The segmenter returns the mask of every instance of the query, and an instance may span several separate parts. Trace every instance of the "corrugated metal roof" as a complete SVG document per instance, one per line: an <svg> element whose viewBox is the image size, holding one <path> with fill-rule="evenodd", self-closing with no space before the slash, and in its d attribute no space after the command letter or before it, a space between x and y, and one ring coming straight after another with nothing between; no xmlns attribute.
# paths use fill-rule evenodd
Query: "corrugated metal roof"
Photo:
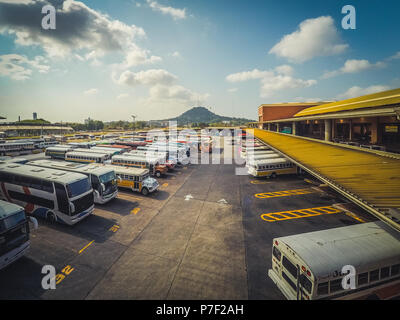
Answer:
<svg viewBox="0 0 400 320"><path fill-rule="evenodd" d="M295 117L299 117L336 112L352 110L366 108L376 107L380 107L390 105L400 104L400 88L396 89L372 94L366 95L359 97L330 103L308 108L301 111L296 114Z"/></svg>
<svg viewBox="0 0 400 320"><path fill-rule="evenodd" d="M267 144L305 167L344 189L348 194L352 194L372 208L400 208L400 160L394 157L388 157L359 150L350 149L339 146L317 141L305 139L301 137L276 133L258 129L254 129L255 136Z"/></svg>

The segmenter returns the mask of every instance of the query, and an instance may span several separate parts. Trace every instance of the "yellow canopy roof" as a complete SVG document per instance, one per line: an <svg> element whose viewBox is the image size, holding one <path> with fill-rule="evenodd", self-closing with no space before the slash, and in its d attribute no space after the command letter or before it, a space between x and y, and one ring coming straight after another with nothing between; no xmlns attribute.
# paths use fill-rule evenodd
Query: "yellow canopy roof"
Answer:
<svg viewBox="0 0 400 320"><path fill-rule="evenodd" d="M374 107L378 107L396 104L400 104L400 88L392 90L366 95L359 97L335 102L312 107L303 110L297 113L294 117L308 116L327 113L337 112L358 109Z"/></svg>

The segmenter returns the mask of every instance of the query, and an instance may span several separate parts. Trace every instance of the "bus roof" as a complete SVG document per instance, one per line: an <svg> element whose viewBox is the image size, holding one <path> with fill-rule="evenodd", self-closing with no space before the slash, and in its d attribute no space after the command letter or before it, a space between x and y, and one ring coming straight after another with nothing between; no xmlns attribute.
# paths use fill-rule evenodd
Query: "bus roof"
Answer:
<svg viewBox="0 0 400 320"><path fill-rule="evenodd" d="M89 166L98 167L102 168L103 167L112 170L114 170L116 174L117 173L131 175L138 175L136 176L144 175L149 173L149 171L148 169L132 167L127 167L114 165L104 164L106 165L100 164L89 164Z"/></svg>
<svg viewBox="0 0 400 320"><path fill-rule="evenodd" d="M114 160L135 160L148 162L149 159L151 162L155 162L160 159L156 157L148 157L145 155L137 154L139 155L131 154L125 154L121 155L116 155L111 158Z"/></svg>
<svg viewBox="0 0 400 320"><path fill-rule="evenodd" d="M106 153L101 153L93 152L87 153L76 151L71 151L66 153L66 156L84 156L82 155L99 158L104 157L109 155Z"/></svg>
<svg viewBox="0 0 400 320"><path fill-rule="evenodd" d="M258 165L261 164L273 164L286 163L290 162L288 159L280 157L281 158L270 158L258 159L251 161L249 161L249 163Z"/></svg>
<svg viewBox="0 0 400 320"><path fill-rule="evenodd" d="M48 160L34 160L27 163L30 165L55 169L64 170L69 170L81 173L89 173L97 175L101 175L107 173L108 173L112 170L105 167L94 167L89 164L85 164L73 162L64 161Z"/></svg>
<svg viewBox="0 0 400 320"><path fill-rule="evenodd" d="M14 214L23 210L23 208L22 207L15 204L0 200L0 220L2 220Z"/></svg>
<svg viewBox="0 0 400 320"><path fill-rule="evenodd" d="M44 168L37 168L39 167L23 164L17 164L14 163L10 164L0 164L0 173L5 171L12 174L25 175L37 178L48 180L54 182L66 183L70 183L88 177L82 174L73 172L68 172L60 170Z"/></svg>
<svg viewBox="0 0 400 320"><path fill-rule="evenodd" d="M369 269L379 268L388 264L395 264L400 263L400 233L394 230L381 221L377 221L319 231L300 234L274 239L290 247L306 263L313 273L315 277L320 279L331 276L336 272L340 273L344 265L351 265L355 267L358 273Z"/></svg>

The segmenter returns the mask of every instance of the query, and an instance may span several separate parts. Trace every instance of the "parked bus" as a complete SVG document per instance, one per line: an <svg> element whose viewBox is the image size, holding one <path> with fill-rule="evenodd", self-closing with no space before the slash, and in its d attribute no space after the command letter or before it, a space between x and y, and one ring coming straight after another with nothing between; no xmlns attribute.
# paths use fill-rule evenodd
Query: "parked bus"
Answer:
<svg viewBox="0 0 400 320"><path fill-rule="evenodd" d="M274 152L267 154L263 154L259 155L257 154L253 154L247 155L246 159L246 163L249 162L259 161L271 159L276 158L282 158L282 156L281 155Z"/></svg>
<svg viewBox="0 0 400 320"><path fill-rule="evenodd" d="M112 156L112 164L115 165L134 167L141 168L145 168L149 169L150 174L154 175L159 178L167 172L167 167L159 163L159 159L155 158L149 158L145 156L123 155Z"/></svg>
<svg viewBox="0 0 400 320"><path fill-rule="evenodd" d="M100 144L102 145L98 145L102 147L113 148L122 149L122 152L121 153L127 152L132 150L132 148L128 146L116 144Z"/></svg>
<svg viewBox="0 0 400 320"><path fill-rule="evenodd" d="M0 157L0 164L10 163L25 164L29 161L28 160L24 158L20 157L13 157L15 158L9 157Z"/></svg>
<svg viewBox="0 0 400 320"><path fill-rule="evenodd" d="M65 161L43 160L35 160L28 163L30 165L47 168L73 172L80 173L88 176L90 182L94 193L94 202L100 204L104 204L108 202L116 197L118 193L117 186L117 182L115 174L113 170L109 168L104 166L98 167L94 167L89 164L74 163Z"/></svg>
<svg viewBox="0 0 400 320"><path fill-rule="evenodd" d="M73 147L69 146L54 146L56 147L52 147L46 148L45 155L55 159L60 159L64 160L65 158L66 153L72 151L73 149Z"/></svg>
<svg viewBox="0 0 400 320"><path fill-rule="evenodd" d="M285 158L273 158L271 159L264 159L251 161L247 162L246 166L247 166L249 174L255 177L265 177L274 178L278 175L285 174L293 174L297 173L297 168L295 165Z"/></svg>
<svg viewBox="0 0 400 320"><path fill-rule="evenodd" d="M268 272L269 276L283 293L287 299L296 300L333 299L353 299L366 298L372 294L385 296L389 298L400 294L398 289L390 295L390 288L400 285L400 233L392 229L383 222L379 221L295 235L273 239L272 267ZM355 289L343 289L342 280L345 275L342 271L344 266L351 266L355 268Z"/></svg>
<svg viewBox="0 0 400 320"><path fill-rule="evenodd" d="M22 151L31 151L35 149L34 142L30 141L26 141L24 142L10 142L0 143L0 155L5 155L8 153Z"/></svg>
<svg viewBox="0 0 400 320"><path fill-rule="evenodd" d="M157 191L159 187L159 184L157 180L149 176L149 170L140 168L130 167L124 167L116 165L102 165L106 168L114 170L117 180L118 187L131 189L132 191L141 193L146 196L150 193ZM89 166L103 166L97 164L93 164Z"/></svg>
<svg viewBox="0 0 400 320"><path fill-rule="evenodd" d="M22 257L28 250L30 246L30 241L29 236L30 232L29 219L33 224L35 229L37 228L38 224L35 218L30 217L26 217L24 209L20 206L0 200L0 270Z"/></svg>
<svg viewBox="0 0 400 320"><path fill-rule="evenodd" d="M112 155L110 156L121 154L125 151L124 149L116 148L112 148L101 146L95 146L97 147L93 147L90 149L88 149L94 151L110 153Z"/></svg>
<svg viewBox="0 0 400 320"><path fill-rule="evenodd" d="M129 152L124 154L124 155L129 156L138 156L143 157L158 158L160 161L160 163L166 165L168 171L174 169L176 164L178 163L178 159L176 157L174 158L169 156L169 152L167 151L161 152L163 151L143 150L133 150Z"/></svg>
<svg viewBox="0 0 400 320"><path fill-rule="evenodd" d="M89 149L81 148L77 148L73 150L73 152L77 152L85 154L105 154L106 156L106 160L109 160L114 155L114 151L110 150L96 150L91 148Z"/></svg>
<svg viewBox="0 0 400 320"><path fill-rule="evenodd" d="M106 162L109 158L107 154L101 153L87 153L71 151L65 154L65 160L68 161L84 163L102 163Z"/></svg>
<svg viewBox="0 0 400 320"><path fill-rule="evenodd" d="M15 203L24 207L27 214L45 218L52 222L56 221L70 225L75 224L89 215L93 212L94 204L93 192L88 177L82 174L38 167L28 165L12 164L4 164L0 166L0 199Z"/></svg>
<svg viewBox="0 0 400 320"><path fill-rule="evenodd" d="M69 142L68 145L72 146L74 148L79 148L90 149L91 147L96 145L96 143L94 142Z"/></svg>

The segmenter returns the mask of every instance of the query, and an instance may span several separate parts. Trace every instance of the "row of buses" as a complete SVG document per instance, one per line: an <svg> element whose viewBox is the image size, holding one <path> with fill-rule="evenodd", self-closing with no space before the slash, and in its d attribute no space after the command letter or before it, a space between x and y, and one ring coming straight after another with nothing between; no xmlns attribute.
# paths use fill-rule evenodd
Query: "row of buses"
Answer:
<svg viewBox="0 0 400 320"><path fill-rule="evenodd" d="M256 177L265 177L274 178L279 175L286 174L297 174L297 167L292 163L288 160L268 147L257 142L253 140L249 140L242 144L240 152L242 158L246 159L246 166L250 175Z"/></svg>

